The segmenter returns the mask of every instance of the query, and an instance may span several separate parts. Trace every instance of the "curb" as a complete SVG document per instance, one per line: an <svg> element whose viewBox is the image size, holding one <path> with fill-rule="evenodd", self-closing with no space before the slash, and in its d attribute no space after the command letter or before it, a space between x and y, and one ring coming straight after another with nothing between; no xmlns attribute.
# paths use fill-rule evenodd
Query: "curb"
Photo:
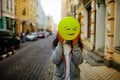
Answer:
<svg viewBox="0 0 120 80"><path fill-rule="evenodd" d="M15 50L14 50L12 51L11 51L7 53L0 56L0 61L4 60L5 59L10 56L12 56L15 52Z"/></svg>

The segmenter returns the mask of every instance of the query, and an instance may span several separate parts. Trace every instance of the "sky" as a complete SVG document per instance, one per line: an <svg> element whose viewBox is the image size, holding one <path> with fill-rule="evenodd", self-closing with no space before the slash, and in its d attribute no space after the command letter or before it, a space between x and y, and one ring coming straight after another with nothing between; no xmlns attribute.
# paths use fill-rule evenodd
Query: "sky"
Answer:
<svg viewBox="0 0 120 80"><path fill-rule="evenodd" d="M49 15L53 17L53 21L57 24L58 24L61 18L61 0L41 0L41 4L46 15L46 16Z"/></svg>

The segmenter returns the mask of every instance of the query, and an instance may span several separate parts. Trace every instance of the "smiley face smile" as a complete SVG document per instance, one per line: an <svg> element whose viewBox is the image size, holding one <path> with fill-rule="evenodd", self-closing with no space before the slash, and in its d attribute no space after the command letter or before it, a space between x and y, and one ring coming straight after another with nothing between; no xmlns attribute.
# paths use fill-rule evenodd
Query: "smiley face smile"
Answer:
<svg viewBox="0 0 120 80"><path fill-rule="evenodd" d="M68 35L74 35L74 33L70 34L72 33L68 33Z"/></svg>

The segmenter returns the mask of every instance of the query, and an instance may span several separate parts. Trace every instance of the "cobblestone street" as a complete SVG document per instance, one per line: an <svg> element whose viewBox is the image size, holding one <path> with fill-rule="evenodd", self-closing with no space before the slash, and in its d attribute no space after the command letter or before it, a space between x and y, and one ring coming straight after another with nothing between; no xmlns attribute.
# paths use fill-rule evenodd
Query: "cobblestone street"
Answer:
<svg viewBox="0 0 120 80"><path fill-rule="evenodd" d="M76 79L85 80L120 80L120 0L0 0L0 80L53 80L55 79L60 80L64 78L66 80Z"/></svg>
<svg viewBox="0 0 120 80"><path fill-rule="evenodd" d="M53 35L52 37L44 38L45 39L40 39L36 41L31 41L23 43L22 42L21 48L15 51L15 54L10 56L6 58L1 61L0 62L0 80L52 80L53 76L53 64L52 66L50 59L52 47L51 49L51 42L53 38Z"/></svg>
<svg viewBox="0 0 120 80"><path fill-rule="evenodd" d="M0 61L0 80L53 80L53 64L51 62L50 57L52 53L51 42L54 38L56 36L52 35L47 38L43 39L39 39L38 41L32 42L27 42L21 45L23 46L18 50L16 50L16 53L14 55L10 56L2 61ZM84 60L84 63L80 65L81 73L81 80L120 80L120 73L114 69L106 67L107 66L92 66L88 64L86 60Z"/></svg>
<svg viewBox="0 0 120 80"><path fill-rule="evenodd" d="M81 80L120 80L120 73L114 69L113 68L109 68L105 66L93 66L89 65L85 60L84 62L81 66L80 64L81 74Z"/></svg>

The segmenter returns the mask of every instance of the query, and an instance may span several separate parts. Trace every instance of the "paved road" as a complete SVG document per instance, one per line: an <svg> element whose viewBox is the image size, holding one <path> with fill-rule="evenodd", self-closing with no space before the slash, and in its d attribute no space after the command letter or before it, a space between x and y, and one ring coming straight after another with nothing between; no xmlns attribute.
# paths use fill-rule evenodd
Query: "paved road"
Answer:
<svg viewBox="0 0 120 80"><path fill-rule="evenodd" d="M54 38L54 36L49 36L48 38L40 39L36 41L32 42L28 42L24 43L20 46L23 46L18 50L15 51L17 52L13 55L7 58L2 61L0 61L0 80L52 80L53 72L53 66L50 61L51 51L52 53L51 43Z"/></svg>
<svg viewBox="0 0 120 80"><path fill-rule="evenodd" d="M54 38L54 36L49 36L48 38L42 39L37 40L39 41L31 42L27 42L21 45L23 46L18 50L17 50L15 54L7 58L2 61L0 61L0 80L54 80L52 79L53 75L53 64L51 62L50 57L52 53L51 43ZM109 68L105 66L93 66L89 65L84 59L84 63L80 65L81 73L81 80L120 80L120 72L117 71L111 68Z"/></svg>
<svg viewBox="0 0 120 80"><path fill-rule="evenodd" d="M109 68L105 66L92 66L87 63L86 60L83 62L84 63L80 65L81 73L81 80L120 80L120 72L119 72L112 68Z"/></svg>

